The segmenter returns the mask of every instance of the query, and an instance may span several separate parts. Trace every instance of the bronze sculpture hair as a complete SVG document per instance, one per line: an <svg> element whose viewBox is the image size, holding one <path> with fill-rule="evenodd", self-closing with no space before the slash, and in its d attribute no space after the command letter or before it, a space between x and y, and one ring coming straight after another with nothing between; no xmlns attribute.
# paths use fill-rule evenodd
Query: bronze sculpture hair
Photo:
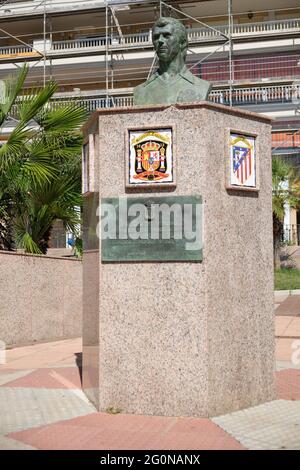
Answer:
<svg viewBox="0 0 300 470"><path fill-rule="evenodd" d="M183 59L185 60L187 53L188 44L188 40L187 31L185 27L178 19L171 17L162 17L156 21L152 28L152 37L153 39L153 34L156 27L161 27L165 26L169 24L178 32L180 39L180 43L185 45L183 46L185 46L183 50Z"/></svg>

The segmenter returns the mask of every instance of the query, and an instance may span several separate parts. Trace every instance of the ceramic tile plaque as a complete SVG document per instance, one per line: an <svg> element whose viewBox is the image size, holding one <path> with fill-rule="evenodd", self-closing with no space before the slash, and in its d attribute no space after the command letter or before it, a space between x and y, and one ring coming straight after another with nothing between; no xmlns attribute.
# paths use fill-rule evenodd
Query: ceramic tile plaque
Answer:
<svg viewBox="0 0 300 470"><path fill-rule="evenodd" d="M255 136L230 132L230 176L229 187L232 189L257 189L257 165L256 144L256 140Z"/></svg>
<svg viewBox="0 0 300 470"><path fill-rule="evenodd" d="M126 146L128 155L126 163L127 173L126 187L165 186L175 185L174 170L174 158L173 127L169 128L155 129L134 129L128 130L128 141Z"/></svg>
<svg viewBox="0 0 300 470"><path fill-rule="evenodd" d="M155 261L202 261L202 196L192 196L174 196L156 197L152 196L136 197L105 198L101 199L100 212L101 262L117 262L132 261L136 262Z"/></svg>

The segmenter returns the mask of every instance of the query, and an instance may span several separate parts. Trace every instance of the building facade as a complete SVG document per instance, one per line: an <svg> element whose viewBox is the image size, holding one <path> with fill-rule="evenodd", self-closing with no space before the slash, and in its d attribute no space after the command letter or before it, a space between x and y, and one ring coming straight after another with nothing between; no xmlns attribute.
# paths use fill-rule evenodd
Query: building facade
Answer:
<svg viewBox="0 0 300 470"><path fill-rule="evenodd" d="M190 48L187 62L194 74L214 84L209 99L217 103L236 106L274 117L272 138L273 155L282 155L295 166L300 166L300 0L252 0L250 6L248 0L207 0L193 1L179 0L162 2L158 0L117 1L69 0L5 0L0 3L0 79L12 72L26 60L30 68L26 87L41 86L50 79L56 80L60 86L54 102L73 100L84 104L90 112L100 107L132 105L132 88L146 80L156 64L152 45L151 26L160 14L175 16L184 23L188 31ZM295 243L300 243L300 215L288 209L286 220L286 233L289 240Z"/></svg>

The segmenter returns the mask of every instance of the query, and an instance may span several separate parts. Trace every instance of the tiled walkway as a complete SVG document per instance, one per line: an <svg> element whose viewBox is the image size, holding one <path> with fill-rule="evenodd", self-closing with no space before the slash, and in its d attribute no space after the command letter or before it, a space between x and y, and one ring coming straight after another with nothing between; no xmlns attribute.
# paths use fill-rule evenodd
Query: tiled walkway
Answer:
<svg viewBox="0 0 300 470"><path fill-rule="evenodd" d="M299 364L290 362L294 351L291 341L300 341L299 316L290 314L276 316L277 366L277 400L247 409L210 419L196 418L169 417L98 413L82 392L80 376L81 340L77 339L40 344L8 350L6 364L0 366L0 449L103 449L107 450L120 449L180 449L184 450L205 449L300 449L300 353Z"/></svg>
<svg viewBox="0 0 300 470"><path fill-rule="evenodd" d="M294 363L293 367L300 367L300 291L294 291L293 295L289 295L288 291L277 291L275 294L275 312L276 316L275 325L276 347L276 356L279 361L293 361Z"/></svg>

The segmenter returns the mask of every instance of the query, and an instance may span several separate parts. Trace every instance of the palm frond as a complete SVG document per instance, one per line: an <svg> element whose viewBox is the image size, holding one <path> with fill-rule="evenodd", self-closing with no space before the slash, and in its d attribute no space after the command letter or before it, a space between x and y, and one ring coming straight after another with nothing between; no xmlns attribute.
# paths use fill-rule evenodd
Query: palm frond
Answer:
<svg viewBox="0 0 300 470"><path fill-rule="evenodd" d="M17 75L12 75L5 79L4 80L4 98L3 103L0 104L0 127L6 119L8 114L10 113L11 109L15 102L18 95L22 89L28 72L28 65L24 64L22 68L18 71Z"/></svg>
<svg viewBox="0 0 300 470"><path fill-rule="evenodd" d="M48 149L49 149L49 155L52 155L53 160L57 163L62 162L60 163L64 163L68 160L72 160L76 159L78 155L81 155L82 143L83 139L81 133L56 133L42 133L39 137L35 138L35 141L39 141L40 145Z"/></svg>
<svg viewBox="0 0 300 470"><path fill-rule="evenodd" d="M296 169L293 167L281 157L273 157L272 162L272 176L273 196L272 200L273 208L273 212L279 221L282 223L284 219L285 211L285 206L288 205L295 208L300 207L300 176Z"/></svg>
<svg viewBox="0 0 300 470"><path fill-rule="evenodd" d="M23 169L25 173L29 176L30 180L36 183L43 184L43 182L50 182L51 178L52 180L58 172L58 169L53 160L53 150L44 144L43 139L35 139L28 145L28 158L24 161L23 165Z"/></svg>
<svg viewBox="0 0 300 470"><path fill-rule="evenodd" d="M10 210L10 225L13 231L16 245L27 252L36 253L46 253L48 248L52 229L55 220L59 219L74 233L78 233L81 215L82 200L81 191L81 159L82 136L78 129L86 117L86 112L81 108L75 106L65 105L55 110L49 101L56 89L56 84L51 82L42 90L31 90L16 103L16 115L19 122L5 143L0 146L0 208L5 215L8 206ZM0 109L0 116L4 122L8 112L16 101L17 93L21 89L28 69L22 69L23 73L19 74L13 85L7 88L7 94L5 102ZM0 244L4 238L5 234L0 233ZM31 125L33 120L39 126Z"/></svg>
<svg viewBox="0 0 300 470"><path fill-rule="evenodd" d="M26 142L29 138L31 134L32 130L31 129L27 129L20 125L18 125L14 129L9 136L7 141L0 147L0 171L7 170L8 166L10 165L23 154L26 147Z"/></svg>
<svg viewBox="0 0 300 470"><path fill-rule="evenodd" d="M22 171L23 175L26 175L34 182L41 184L45 181L50 182L55 175L55 167L49 163L47 159L44 162L42 158L40 158L39 161L34 161L29 159L23 164Z"/></svg>
<svg viewBox="0 0 300 470"><path fill-rule="evenodd" d="M82 125L87 116L86 112L84 108L73 105L63 105L56 109L51 109L43 115L40 124L43 128L45 132L53 132L57 131L61 132L72 131Z"/></svg>
<svg viewBox="0 0 300 470"><path fill-rule="evenodd" d="M27 232L16 226L15 229L15 236L17 247L25 250L26 253L38 254L42 254L42 252L35 241L33 239L31 235Z"/></svg>
<svg viewBox="0 0 300 470"><path fill-rule="evenodd" d="M46 84L44 88L39 90L30 90L26 95L22 96L18 105L18 112L21 122L26 123L32 119L38 114L53 95L57 88L57 84L53 81Z"/></svg>
<svg viewBox="0 0 300 470"><path fill-rule="evenodd" d="M55 180L50 183L40 185L36 185L31 189L32 196L36 201L40 201L40 205L54 205L54 204L58 207L65 208L71 206L76 206L81 205L82 197L80 193L80 188L78 182L68 175L61 175L60 177L56 177Z"/></svg>

